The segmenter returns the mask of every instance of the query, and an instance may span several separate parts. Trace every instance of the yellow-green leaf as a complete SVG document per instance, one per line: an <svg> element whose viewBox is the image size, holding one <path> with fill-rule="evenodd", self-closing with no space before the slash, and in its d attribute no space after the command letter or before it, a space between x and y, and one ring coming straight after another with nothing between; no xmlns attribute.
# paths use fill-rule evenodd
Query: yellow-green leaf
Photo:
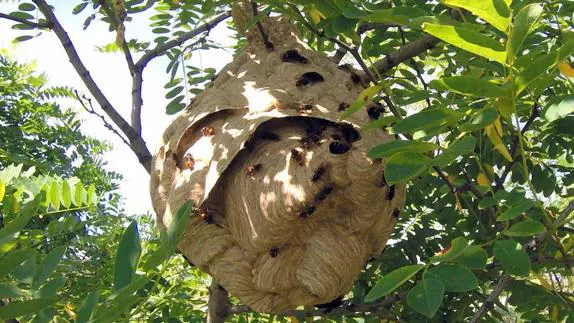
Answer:
<svg viewBox="0 0 574 323"><path fill-rule="evenodd" d="M441 79L433 80L430 84L438 89L442 89L468 96L483 97L501 97L506 95L506 91L501 87L495 83L485 80L470 76L456 76L452 77L446 77Z"/></svg>
<svg viewBox="0 0 574 323"><path fill-rule="evenodd" d="M374 147L367 153L370 158L384 158L389 157L398 152L403 151L409 151L413 152L424 153L431 150L437 149L439 147L435 144L426 142L422 142L417 140L395 140L397 141L392 141L382 144L380 144Z"/></svg>
<svg viewBox="0 0 574 323"><path fill-rule="evenodd" d="M71 187L68 181L64 180L62 183L61 189L62 189L61 193L62 199L62 204L65 208L69 208L71 204L72 200L72 196Z"/></svg>
<svg viewBox="0 0 574 323"><path fill-rule="evenodd" d="M372 97L378 93L383 89L383 85L374 85L365 89L360 93L355 101L346 109L344 111L341 115L341 119L345 119L365 106L366 102Z"/></svg>
<svg viewBox="0 0 574 323"><path fill-rule="evenodd" d="M53 180L51 184L50 189L50 201L52 206L55 210L59 210L61 202L61 195L60 186L57 180Z"/></svg>
<svg viewBox="0 0 574 323"><path fill-rule="evenodd" d="M510 20L510 9L503 1L497 0L441 0L441 2L448 6L462 8L467 10L483 19L499 30L506 33L507 31Z"/></svg>
<svg viewBox="0 0 574 323"><path fill-rule="evenodd" d="M521 9L516 16L513 23L507 46L507 53L509 61L512 61L521 47L526 37L532 30L536 28L537 23L543 11L542 5L534 4L530 4ZM473 1L477 3L481 1Z"/></svg>
<svg viewBox="0 0 574 323"><path fill-rule="evenodd" d="M503 64L506 62L506 51L503 45L498 41L492 38L490 38L478 32L478 31L466 28L447 25L443 25L426 23L422 25L424 31L442 40L462 49L483 57L490 59Z"/></svg>
<svg viewBox="0 0 574 323"><path fill-rule="evenodd" d="M424 172L427 168L431 160L428 156L418 153L406 151L399 152L391 156L387 161L384 174L385 179L389 186L399 183L405 183Z"/></svg>
<svg viewBox="0 0 574 323"><path fill-rule="evenodd" d="M2 201L5 194L5 188L6 188L5 184L1 179L0 181L0 202Z"/></svg>

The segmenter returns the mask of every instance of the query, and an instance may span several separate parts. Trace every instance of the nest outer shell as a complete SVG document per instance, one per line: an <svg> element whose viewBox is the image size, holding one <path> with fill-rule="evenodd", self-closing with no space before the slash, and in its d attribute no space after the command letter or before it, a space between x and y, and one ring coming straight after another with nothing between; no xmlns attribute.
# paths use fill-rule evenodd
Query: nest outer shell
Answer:
<svg viewBox="0 0 574 323"><path fill-rule="evenodd" d="M368 159L367 152L370 147L394 139L381 129L366 132L358 128L370 120L365 111L358 111L347 120L360 136L346 153L334 154L330 146L342 136L339 106L343 103L352 103L365 87L353 81L349 70L340 68L325 56L310 49L298 39L296 28L284 18L264 17L262 22L275 49L270 52L256 35L248 34L248 45L189 106L173 122L164 133L161 145L153 160L150 189L159 227L165 227L182 204L191 198L198 210L192 215L178 248L190 261L214 277L219 284L256 311L279 313L303 305L326 303L348 292L367 259L379 255L393 229L394 221L392 214L403 206L405 185L390 187L381 182L385 161ZM319 73L325 81L306 85L297 84L305 73ZM284 61L283 54L294 50L307 59L306 63ZM305 149L300 143L309 137L309 129L319 129L320 138ZM183 167L185 155L193 157L193 167ZM207 212L214 223L208 224L198 215ZM248 175L247 169L260 163L260 170ZM316 181L312 180L319 168L324 168L324 174ZM331 186L330 194L318 201L318 195ZM280 140L263 139L268 132L279 136ZM295 160L292 155L293 148L302 154L301 160ZM314 208L310 215L304 218L299 215L310 207ZM204 134L206 128L214 131L208 135Z"/></svg>

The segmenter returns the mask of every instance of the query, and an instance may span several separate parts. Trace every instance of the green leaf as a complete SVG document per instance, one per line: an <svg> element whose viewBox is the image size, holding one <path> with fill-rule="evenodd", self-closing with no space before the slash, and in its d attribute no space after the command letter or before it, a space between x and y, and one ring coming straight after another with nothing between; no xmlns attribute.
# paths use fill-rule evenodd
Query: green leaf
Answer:
<svg viewBox="0 0 574 323"><path fill-rule="evenodd" d="M362 127L364 130L369 131L380 128L384 128L400 119L395 116L385 116L387 117L382 117L378 119L365 124Z"/></svg>
<svg viewBox="0 0 574 323"><path fill-rule="evenodd" d="M524 199L519 202L515 204L510 208L497 217L496 221L505 221L513 219L519 216L534 206L534 201L525 199Z"/></svg>
<svg viewBox="0 0 574 323"><path fill-rule="evenodd" d="M524 276L528 275L530 268L530 261L527 253L519 243L513 240L499 240L494 243L493 251L494 255L501 263L505 271L513 275Z"/></svg>
<svg viewBox="0 0 574 323"><path fill-rule="evenodd" d="M494 61L504 64L506 60L506 52L504 47L501 43L478 32L478 31L466 28L444 25L426 23L422 25L424 31L442 40L462 49Z"/></svg>
<svg viewBox="0 0 574 323"><path fill-rule="evenodd" d="M439 126L456 123L462 116L462 114L451 110L440 108L433 108L429 109L426 109L415 114L409 116L399 121L390 129L392 133L413 133L420 130L430 129Z"/></svg>
<svg viewBox="0 0 574 323"><path fill-rule="evenodd" d="M515 80L516 91L516 95L520 94L529 84L543 75L544 75L559 63L574 52L574 38L568 41L561 47L555 50L550 51L548 54L540 56L531 61L529 61L523 66L519 66L519 73Z"/></svg>
<svg viewBox="0 0 574 323"><path fill-rule="evenodd" d="M62 199L62 205L67 209L71 206L72 198L71 186L70 185L68 181L64 180L62 183L62 193L61 191Z"/></svg>
<svg viewBox="0 0 574 323"><path fill-rule="evenodd" d="M50 201L52 206L55 210L59 210L61 202L61 199L60 186L57 180L53 180L50 187Z"/></svg>
<svg viewBox="0 0 574 323"><path fill-rule="evenodd" d="M3 199L5 194L6 188L5 184L3 180L0 180L0 201L1 203Z"/></svg>
<svg viewBox="0 0 574 323"><path fill-rule="evenodd" d="M93 319L88 322L93 323L98 323L117 322L120 317L125 313L135 304L144 298L142 297L136 294L136 295L129 296L125 298L120 302L115 302L112 307L103 312L98 315Z"/></svg>
<svg viewBox="0 0 574 323"><path fill-rule="evenodd" d="M8 283L0 283L0 298L4 299L7 298L15 298L20 297L24 294L23 293L20 289L13 285Z"/></svg>
<svg viewBox="0 0 574 323"><path fill-rule="evenodd" d="M550 104L546 110L544 117L549 122L551 122L564 117L569 114L574 113L574 96L565 96L560 101Z"/></svg>
<svg viewBox="0 0 574 323"><path fill-rule="evenodd" d="M385 166L384 177L389 186L399 183L405 183L424 172L427 168L431 160L428 156L419 153L407 152L398 152L388 159Z"/></svg>
<svg viewBox="0 0 574 323"><path fill-rule="evenodd" d="M374 85L365 89L359 94L357 98L348 108L344 110L340 117L342 120L346 119L353 114L365 106L366 102L381 91L383 90L383 85Z"/></svg>
<svg viewBox="0 0 574 323"><path fill-rule="evenodd" d="M478 111L476 115L473 118L470 123L466 123L460 126L459 129L462 132L471 132L482 129L491 124L498 118L498 113L496 108L492 107L487 107Z"/></svg>
<svg viewBox="0 0 574 323"><path fill-rule="evenodd" d="M116 299L120 301L124 298L129 296L136 292L145 286L150 280L145 276L139 276L129 284L126 286L116 291L107 298L108 301L112 301L116 300Z"/></svg>
<svg viewBox="0 0 574 323"><path fill-rule="evenodd" d="M455 76L453 77L447 77L435 80L430 83L430 85L438 89L443 89L467 96L486 97L501 97L506 95L506 91L501 87L495 83L471 76Z"/></svg>
<svg viewBox="0 0 574 323"><path fill-rule="evenodd" d="M137 224L134 220L126 229L119 243L118 250L116 256L114 268L114 290L116 291L129 284L132 280L134 276L142 249L141 250L140 239Z"/></svg>
<svg viewBox="0 0 574 323"><path fill-rule="evenodd" d="M421 19L426 18L431 18L428 12L415 6L398 6L388 9L375 10L368 14L362 17L362 20L373 22L386 23L390 23L399 24L413 28L420 29L420 22L417 26L416 22L419 20L417 18Z"/></svg>
<svg viewBox="0 0 574 323"><path fill-rule="evenodd" d="M475 275L468 269L462 265L454 264L441 264L441 265L434 267L425 273L425 279L430 277L441 281L445 287L445 291L452 292L466 292L474 289L478 287L478 281Z"/></svg>
<svg viewBox="0 0 574 323"><path fill-rule="evenodd" d="M441 281L433 278L424 278L412 289L411 289L407 295L407 304L416 311L430 318L432 318L436 313L444 297L445 287Z"/></svg>
<svg viewBox="0 0 574 323"><path fill-rule="evenodd" d="M507 53L509 60L514 60L526 37L531 31L535 29L538 21L544 9L538 4L531 4L524 7L519 11L514 20L507 45Z"/></svg>
<svg viewBox="0 0 574 323"><path fill-rule="evenodd" d="M370 158L384 158L389 157L398 152L405 151L420 153L424 153L431 150L437 149L438 147L436 144L414 140L395 140L397 141L392 141L382 144L380 144L374 147L367 153Z"/></svg>
<svg viewBox="0 0 574 323"><path fill-rule="evenodd" d="M433 256L430 260L432 262L442 262L451 260L455 258L463 252L467 248L468 242L464 237L458 237L453 239L449 245L444 253Z"/></svg>
<svg viewBox="0 0 574 323"><path fill-rule="evenodd" d="M31 284L37 267L36 260L36 252L32 256L27 259L13 269L10 274L14 278L19 281L27 284Z"/></svg>
<svg viewBox="0 0 574 323"><path fill-rule="evenodd" d="M466 135L451 144L450 143L449 147L438 156L434 158L431 162L431 164L440 167L444 167L448 165L458 158L459 156L473 152L475 148L476 142L476 138L470 135Z"/></svg>
<svg viewBox="0 0 574 323"><path fill-rule="evenodd" d="M73 8L72 12L75 16L76 15L83 11L85 8L89 3L90 2L82 2Z"/></svg>
<svg viewBox="0 0 574 323"><path fill-rule="evenodd" d="M185 230L193 207L193 202L190 200L188 200L179 207L175 215L172 219L167 225L167 237L168 247L171 252L175 251L176 246L181 236Z"/></svg>
<svg viewBox="0 0 574 323"><path fill-rule="evenodd" d="M36 6L30 3L21 3L18 7L19 10L24 11L32 11L36 10Z"/></svg>
<svg viewBox="0 0 574 323"><path fill-rule="evenodd" d="M76 323L84 323L90 319L98 300L99 291L93 291L86 296L82 302L78 310L77 314Z"/></svg>
<svg viewBox="0 0 574 323"><path fill-rule="evenodd" d="M416 265L410 265L399 268L382 277L376 284L369 292L365 297L365 302L371 302L379 298L387 295L395 290L403 284L413 276L425 266L421 264Z"/></svg>
<svg viewBox="0 0 574 323"><path fill-rule="evenodd" d="M45 308L57 302L59 298L55 297L50 297L48 298L44 298L36 299L20 302L13 302L9 303L4 306L0 307L0 319L6 320L13 319L26 315L36 313Z"/></svg>
<svg viewBox="0 0 574 323"><path fill-rule="evenodd" d="M185 96L181 95L175 98L171 101L170 101L166 107L166 113L169 115L175 114L185 108L185 104L181 103Z"/></svg>
<svg viewBox="0 0 574 323"><path fill-rule="evenodd" d="M45 257L40 264L36 272L32 287L34 290L38 289L54 271L64 255L67 250L67 246L60 246L55 248L49 253Z"/></svg>
<svg viewBox="0 0 574 323"><path fill-rule="evenodd" d="M47 297L56 296L57 291L61 289L65 284L66 283L66 279L64 277L60 276L50 280L50 281L44 284L36 294L35 297L38 298L43 298Z"/></svg>
<svg viewBox="0 0 574 323"><path fill-rule="evenodd" d="M484 196L480 201L478 205L478 207L480 210L485 209L489 207L493 206L497 204L497 201L491 196Z"/></svg>
<svg viewBox="0 0 574 323"><path fill-rule="evenodd" d="M75 185L74 192L74 204L78 207L82 206L87 199L86 192L86 191L81 182L80 182Z"/></svg>
<svg viewBox="0 0 574 323"><path fill-rule="evenodd" d="M96 188L94 184L91 184L88 188L86 195L87 195L87 199L86 204L89 205L94 205L98 202L98 198L96 192Z"/></svg>
<svg viewBox="0 0 574 323"><path fill-rule="evenodd" d="M526 237L541 233L545 231L545 227L541 222L532 220L526 220L514 224L508 229L502 232L506 235L511 236Z"/></svg>
<svg viewBox="0 0 574 323"><path fill-rule="evenodd" d="M459 256L455 258L455 261L471 269L484 269L487 261L487 255L486 251L482 248L477 246L470 246L464 250Z"/></svg>
<svg viewBox="0 0 574 323"><path fill-rule="evenodd" d="M41 201L41 197L39 194L35 199L26 203L22 211L22 214L4 226L0 231L0 244L5 243L14 239L17 235L37 213L38 208Z"/></svg>
<svg viewBox="0 0 574 323"><path fill-rule="evenodd" d="M184 88L183 86L178 86L172 89L165 95L166 99L170 99L176 96L182 92Z"/></svg>
<svg viewBox="0 0 574 323"><path fill-rule="evenodd" d="M474 0L442 0L440 1L446 5L465 9L467 10L483 19L499 30L506 33L510 22L510 8L501 0L482 0L478 1Z"/></svg>

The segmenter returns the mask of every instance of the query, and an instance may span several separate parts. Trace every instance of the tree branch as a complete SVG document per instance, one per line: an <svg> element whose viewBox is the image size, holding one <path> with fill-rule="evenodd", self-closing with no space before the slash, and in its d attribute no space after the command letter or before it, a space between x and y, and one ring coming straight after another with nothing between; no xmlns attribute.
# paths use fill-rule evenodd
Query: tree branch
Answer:
<svg viewBox="0 0 574 323"><path fill-rule="evenodd" d="M419 39L405 45L401 47L397 50L389 54L384 58L374 63L372 68L378 71L378 73L383 74L385 73L402 62L413 57L417 56L423 52L434 47L440 40L430 35L425 35Z"/></svg>
<svg viewBox="0 0 574 323"><path fill-rule="evenodd" d="M509 275L505 274L499 279L496 286L483 304L480 308L475 314L470 321L470 323L475 323L480 321L481 317L485 315L493 306L494 302L497 301L499 296L502 292L510 279Z"/></svg>
<svg viewBox="0 0 574 323"><path fill-rule="evenodd" d="M380 311L382 309L386 308L399 301L404 300L406 296L406 292L403 293L391 295L377 302L369 304L355 304L350 302L346 302L341 306L330 309L318 309L314 308L302 310L291 310L281 314L287 316L304 317L323 316L327 315L332 316L363 316L367 313L372 313ZM231 314L239 314L253 311L250 308L244 305L235 305L230 307L228 313Z"/></svg>
<svg viewBox="0 0 574 323"><path fill-rule="evenodd" d="M131 147L128 141L109 123L107 121L104 117L104 116L96 112L93 106L90 98L88 98L84 95L80 96L77 90L74 90L74 95L75 93L76 98L87 112L100 118L104 124L105 127L112 132L118 136L127 146L131 148ZM88 101L88 105L86 105L84 101Z"/></svg>
<svg viewBox="0 0 574 323"><path fill-rule="evenodd" d="M351 47L348 45L335 38L327 37L325 36L324 32L318 30L308 22L305 18L300 12L296 5L290 4L289 5L301 21L308 29L319 37L323 37L338 45L342 49L352 54L355 59L361 67L365 73L367 77L367 83L372 82L376 84L377 82L376 78L369 68L368 68L363 60L360 55L356 47Z"/></svg>
<svg viewBox="0 0 574 323"><path fill-rule="evenodd" d="M21 18L2 13L0 13L0 18L11 20L17 22L36 28L51 28L51 25L47 22L42 23L38 22L33 22L26 19Z"/></svg>
<svg viewBox="0 0 574 323"><path fill-rule="evenodd" d="M141 110L143 103L141 96L143 79L143 70L150 61L157 57L162 55L170 49L181 45L186 41L194 37L203 32L208 32L219 23L231 16L231 12L226 12L216 17L212 20L202 25L195 29L180 35L174 39L159 45L144 54L135 64L133 68L132 81L132 100L131 123L137 133L141 135Z"/></svg>
<svg viewBox="0 0 574 323"><path fill-rule="evenodd" d="M92 77L80 58L71 40L57 19L49 5L43 0L32 0L43 14L63 46L71 63L86 86L103 110L120 129L126 136L130 143L130 147L137 157L140 163L149 173L151 169L151 155L143 139L117 111L102 92Z"/></svg>
<svg viewBox="0 0 574 323"><path fill-rule="evenodd" d="M212 282L209 288L208 287L209 293L207 317L206 323L224 323L227 316L231 314L230 309L231 305L228 299L228 295L227 291L223 288L212 278Z"/></svg>

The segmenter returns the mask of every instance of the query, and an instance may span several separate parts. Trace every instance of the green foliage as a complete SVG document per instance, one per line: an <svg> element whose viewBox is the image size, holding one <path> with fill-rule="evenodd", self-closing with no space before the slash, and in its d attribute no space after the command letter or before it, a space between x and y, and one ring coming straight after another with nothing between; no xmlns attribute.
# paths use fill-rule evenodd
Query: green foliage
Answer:
<svg viewBox="0 0 574 323"><path fill-rule="evenodd" d="M362 126L368 131L383 127L400 140L373 146L368 156L384 159L386 184L408 183L407 201L384 253L367 265L345 299L366 306L385 304L368 314L324 315L324 321L356 322L359 315L366 322L378 322L381 318L414 322L468 321L483 306L486 321L565 321L572 320L572 274L569 261L574 247L570 217L559 218L574 193L574 107L574 79L570 71L574 49L573 1L450 0L430 1L408 0L377 1L297 0L288 4L282 1L264 0L259 15L280 13L289 16L301 30L304 41L316 50L330 54L336 49L333 39L346 43L367 66L377 61L397 67L386 70L341 114L341 120L364 110L366 97L385 104L388 109L380 118ZM120 216L116 199L96 201L97 194L111 189L114 175L101 170L98 154L108 149L103 143L79 135L76 117L45 101L72 95L69 88L45 88L43 77L34 75L28 68L6 60L0 65L1 87L8 95L0 100L0 121L11 125L1 128L0 138L18 138L16 142L0 139L0 167L22 163L37 168L38 177L20 175L21 169L7 167L5 178L0 178L0 194L5 222L0 241L4 255L0 262L0 285L16 314L28 304L42 318L54 316L79 321L147 320L153 322L199 321L204 315L207 278L194 269L188 269L180 257L171 257L191 209L190 202L180 209L169 226L156 238L146 217L137 218L137 226ZM129 49L139 56L229 9L230 1L134 1L126 1L126 23L142 12L148 12L150 29L143 39L125 39ZM216 76L216 70L190 65L187 60L197 50L218 47L203 34L165 52L168 81L164 87L167 114L177 113ZM83 29L97 19L115 28L101 1L76 0L70 10L84 19ZM441 41L412 59L394 63L390 54L421 39L428 34ZM256 313L244 313L228 318L234 322L258 321L285 322L285 317ZM31 3L21 3L14 17L33 19L36 8ZM503 279L509 279L498 295L504 302L484 303ZM64 270L84 255L85 274ZM89 213L76 217L68 209L89 205ZM79 228L87 232L76 239L59 239ZM123 50L115 43L98 47L103 53ZM28 193L20 184L42 199L22 204ZM56 119L75 131L68 133L47 120ZM15 24L23 33L19 40L29 39L29 26ZM34 216L43 210L61 215L38 219ZM64 245L68 247L60 262L54 261ZM245 40L236 33L237 51ZM70 167L78 157L84 161L80 166ZM65 310L68 303L75 312L76 317ZM302 19L320 32L311 32ZM66 281L53 276L66 272ZM54 293L61 298L51 304ZM35 281L39 291L30 291ZM51 239L40 237L45 230ZM75 147L69 157L67 147ZM302 17L289 4L296 5ZM88 188L79 182L95 184ZM348 54L344 61L354 62Z"/></svg>

